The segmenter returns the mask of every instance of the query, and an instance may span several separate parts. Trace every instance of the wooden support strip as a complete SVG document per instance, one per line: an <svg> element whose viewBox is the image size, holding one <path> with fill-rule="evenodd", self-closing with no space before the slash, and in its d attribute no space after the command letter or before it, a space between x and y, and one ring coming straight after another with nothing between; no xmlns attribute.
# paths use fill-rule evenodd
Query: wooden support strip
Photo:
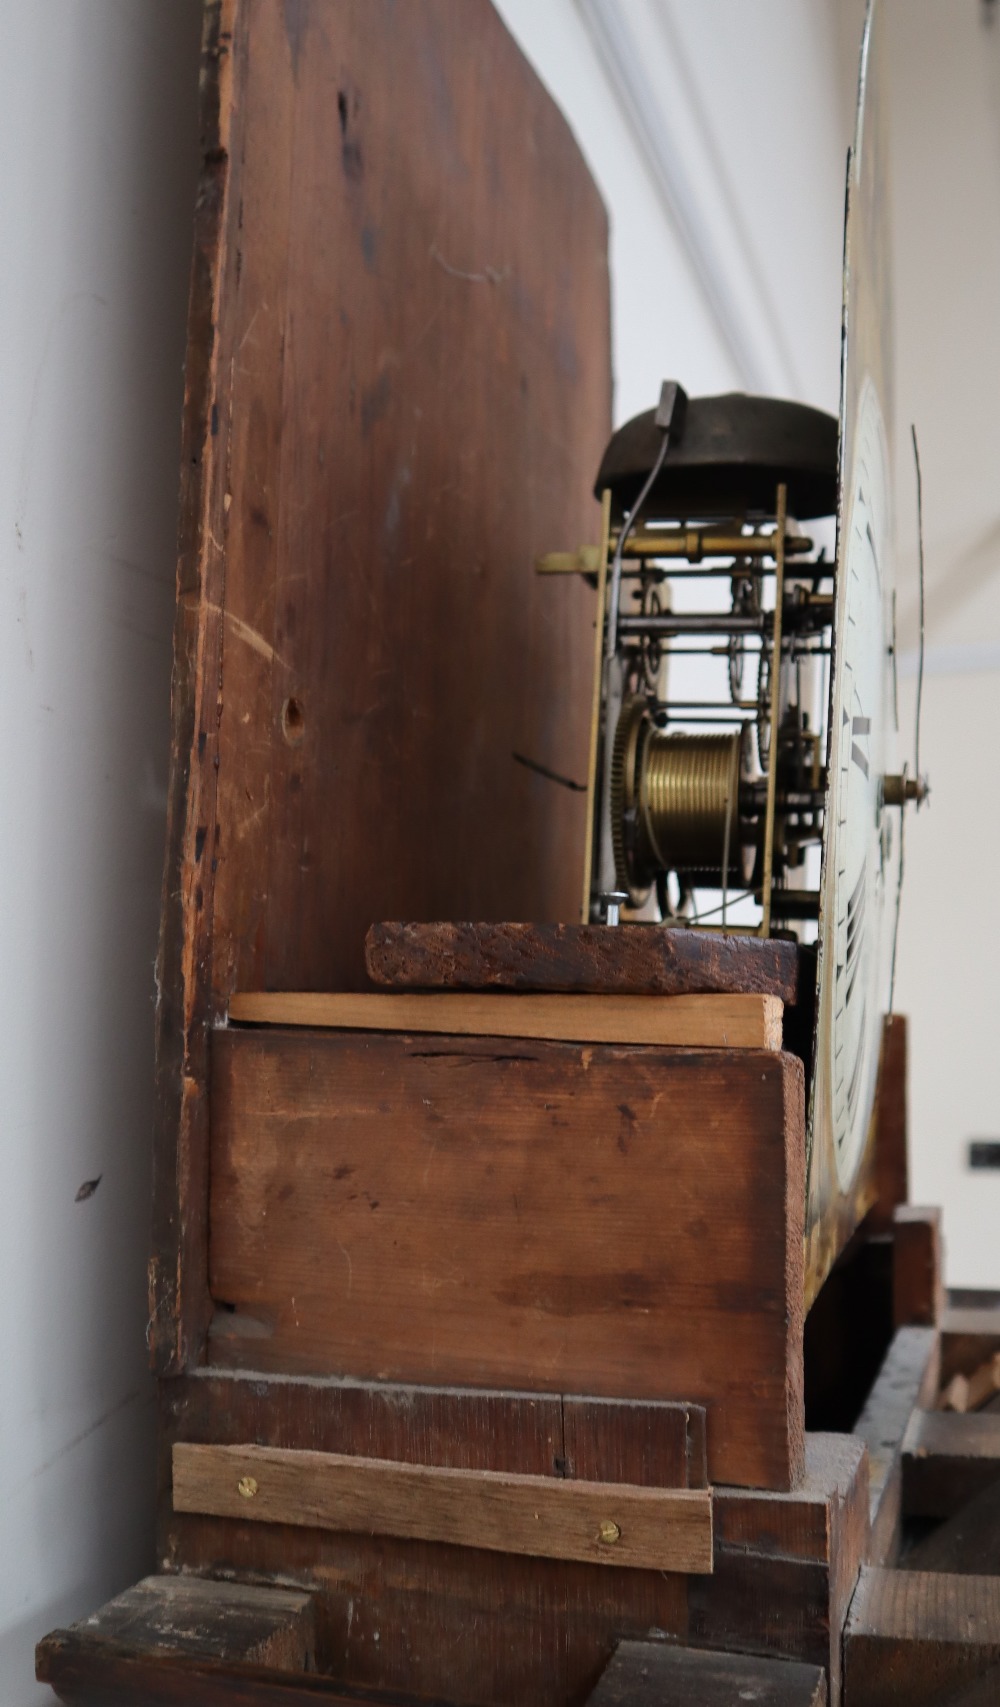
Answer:
<svg viewBox="0 0 1000 1707"><path fill-rule="evenodd" d="M310 992L245 992L232 995L228 1017L234 1022L284 1026L522 1038L590 1043L777 1050L781 1049L783 1004L777 997L765 995L609 996L534 994L529 995L440 992L431 994L314 993Z"/></svg>
<svg viewBox="0 0 1000 1707"><path fill-rule="evenodd" d="M255 1447L175 1443L173 1450L174 1510L330 1530L428 1540L498 1552L685 1573L711 1573L713 1557L711 1495L708 1490L668 1490L487 1472L469 1472L334 1454Z"/></svg>
<svg viewBox="0 0 1000 1707"><path fill-rule="evenodd" d="M844 1632L844 1700L847 1707L939 1707L962 1698L961 1693L1000 1662L1000 1578L864 1568Z"/></svg>
<svg viewBox="0 0 1000 1707"><path fill-rule="evenodd" d="M586 1707L734 1707L735 1703L752 1702L758 1707L826 1707L828 1697L825 1672L819 1667L786 1660L687 1648L665 1642L621 1642L589 1699Z"/></svg>
<svg viewBox="0 0 1000 1707"><path fill-rule="evenodd" d="M903 1510L911 1516L946 1518L987 1487L1000 1480L1000 1415L985 1413L957 1414L935 1411L918 1411L910 1421L903 1445Z"/></svg>
<svg viewBox="0 0 1000 1707"><path fill-rule="evenodd" d="M902 1507L903 1473L902 1469L903 1439L915 1410L933 1403L938 1387L938 1340L934 1328L907 1327L897 1330L875 1383L853 1432L867 1444L870 1462L871 1561L881 1564L894 1558L898 1549Z"/></svg>

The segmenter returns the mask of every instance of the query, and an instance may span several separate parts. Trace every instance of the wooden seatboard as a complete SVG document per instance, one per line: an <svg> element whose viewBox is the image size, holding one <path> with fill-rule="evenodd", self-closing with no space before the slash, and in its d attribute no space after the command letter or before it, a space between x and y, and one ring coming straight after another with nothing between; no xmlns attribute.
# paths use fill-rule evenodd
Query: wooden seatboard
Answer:
<svg viewBox="0 0 1000 1707"><path fill-rule="evenodd" d="M649 1044L678 1047L780 1050L782 1043L782 1002L769 995L609 996L545 994L496 994L443 992L431 994L236 992L230 1000L229 1017L232 1022L287 1026L561 1040L588 1043Z"/></svg>
<svg viewBox="0 0 1000 1707"><path fill-rule="evenodd" d="M211 1230L211 1292L233 1318L214 1359L242 1367L376 1379L685 1400L707 1406L709 1475L713 1481L789 1488L801 1472L803 1078L801 1062L786 1055L752 1051L694 1051L348 1033L228 1030L214 1037Z"/></svg>
<svg viewBox="0 0 1000 1707"><path fill-rule="evenodd" d="M483 1701L483 1680L489 1680L491 1702L533 1707L582 1700L622 1637L643 1639L654 1628L675 1642L792 1657L827 1669L838 1700L841 1629L867 1541L867 1461L862 1445L846 1436L806 1436L804 1473L795 1492L779 1493L713 1487L714 1572L698 1578L466 1550L432 1543L336 1533L174 1512L167 1462L161 1486L158 1548L172 1568L211 1569L255 1577L288 1573L316 1592L320 1647L317 1663L360 1686L416 1691L432 1699ZM496 1443L487 1460L486 1424L456 1439L445 1431L439 1401L405 1403L405 1393L348 1387L341 1403L339 1383L214 1370L162 1385L163 1423L167 1441L224 1442L368 1452L408 1458L440 1452L452 1463L526 1463L532 1449L541 1475L552 1466L554 1440L544 1420L529 1441L530 1416L503 1401L494 1412Z"/></svg>
<svg viewBox="0 0 1000 1707"><path fill-rule="evenodd" d="M755 993L773 995L791 1004L799 997L800 959L796 943L713 932L630 924L614 927L574 924L436 922L430 923L379 922L371 925L366 938L366 966L373 983L400 988L500 989L615 994Z"/></svg>
<svg viewBox="0 0 1000 1707"><path fill-rule="evenodd" d="M158 1368L172 1373L201 1352L210 1312L206 1281L208 1026L224 1015L233 988L362 988L364 931L385 912L559 919L577 911L584 841L585 800L516 762L516 752L569 776L586 774L593 647L593 591L532 573L536 556L597 526L592 480L611 425L610 323L606 211L567 122L487 0L465 0L457 30L453 0L398 7L386 0L208 0L203 60L202 146L186 367L167 851L158 976L158 1122L149 1333Z"/></svg>
<svg viewBox="0 0 1000 1707"><path fill-rule="evenodd" d="M242 1445L226 1446L180 1442L173 1448L173 1497L175 1509L249 1521L421 1540L497 1552L585 1562L607 1567L703 1573L712 1571L712 1507L710 1490L666 1489L399 1463L383 1459Z"/></svg>

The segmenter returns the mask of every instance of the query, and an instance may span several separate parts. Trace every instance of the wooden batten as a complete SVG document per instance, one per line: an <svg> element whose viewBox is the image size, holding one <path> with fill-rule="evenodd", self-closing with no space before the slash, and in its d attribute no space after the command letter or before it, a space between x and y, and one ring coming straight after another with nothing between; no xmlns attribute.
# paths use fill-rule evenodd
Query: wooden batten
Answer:
<svg viewBox="0 0 1000 1707"><path fill-rule="evenodd" d="M495 1552L586 1562L610 1567L701 1573L712 1571L712 1515L710 1490L660 1489L478 1471L463 1471L341 1455L265 1448L252 1445L224 1446L178 1443L173 1449L173 1499L175 1510L269 1523L437 1542Z"/></svg>
<svg viewBox="0 0 1000 1707"><path fill-rule="evenodd" d="M742 1048L775 1051L781 1049L783 1003L773 995L628 995L498 994L441 992L432 994L300 993L247 992L233 994L229 1008L230 1021L281 1026L509 1038L528 1038L587 1043L654 1045L694 1048Z"/></svg>

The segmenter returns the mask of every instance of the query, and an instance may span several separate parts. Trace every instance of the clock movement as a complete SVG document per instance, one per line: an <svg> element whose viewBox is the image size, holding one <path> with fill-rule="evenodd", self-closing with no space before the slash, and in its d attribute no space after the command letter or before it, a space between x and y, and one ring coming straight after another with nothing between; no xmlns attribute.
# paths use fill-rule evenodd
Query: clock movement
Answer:
<svg viewBox="0 0 1000 1707"><path fill-rule="evenodd" d="M551 554L537 565L545 573L584 572L595 583L598 599L582 913L584 922L621 919L625 926L791 938L808 951L815 981L807 1130L810 1295L816 1290L845 1236L873 1199L867 1167L900 880L901 810L926 794L926 782L900 770L896 681L890 303L881 171L885 153L877 21L869 18L864 37L856 134L849 161L845 228L840 420L798 402L733 394L689 399L677 382L664 382L658 406L613 433L594 487L603 509L599 550Z"/></svg>

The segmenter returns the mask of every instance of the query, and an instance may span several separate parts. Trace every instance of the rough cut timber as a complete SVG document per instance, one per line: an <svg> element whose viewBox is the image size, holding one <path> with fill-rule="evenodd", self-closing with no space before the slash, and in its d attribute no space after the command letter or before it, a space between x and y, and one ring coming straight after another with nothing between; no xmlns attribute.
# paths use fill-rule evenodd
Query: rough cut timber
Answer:
<svg viewBox="0 0 1000 1707"><path fill-rule="evenodd" d="M938 1208L921 1208L904 1204L896 1207L893 1218L893 1284L895 1325L937 1325L943 1313L944 1297L942 1266L941 1214Z"/></svg>
<svg viewBox="0 0 1000 1707"><path fill-rule="evenodd" d="M728 995L666 997L621 995L607 997L551 994L440 993L236 993L230 1003L230 1020L241 1023L434 1034L561 1040L586 1043L651 1044L691 1048L740 1048L780 1050L782 1042L782 1003L774 996Z"/></svg>
<svg viewBox="0 0 1000 1707"><path fill-rule="evenodd" d="M894 1213L898 1205L906 1205L909 1196L907 1134L908 1084L908 1030L906 1016L892 1015L884 1019L875 1115L877 1135L874 1163L874 1183L878 1197L868 1213L867 1226L870 1231L887 1233L892 1230Z"/></svg>
<svg viewBox="0 0 1000 1707"><path fill-rule="evenodd" d="M799 950L795 943L694 931L627 925L616 927L574 924L488 923L382 923L372 924L366 939L366 963L370 978L378 985L418 989L492 989L677 995L687 993L771 994L793 1004L799 995Z"/></svg>
<svg viewBox="0 0 1000 1707"><path fill-rule="evenodd" d="M844 1633L845 1707L941 1707L966 1699L962 1693L1000 1663L1000 1578L871 1568L863 1569Z"/></svg>
<svg viewBox="0 0 1000 1707"><path fill-rule="evenodd" d="M791 1487L802 1468L802 1351L803 1075L796 1057L756 1051L698 1051L265 1029L218 1032L213 1043L211 1294L230 1319L214 1359L263 1370L690 1401L707 1406L709 1479L753 1486Z"/></svg>
<svg viewBox="0 0 1000 1707"><path fill-rule="evenodd" d="M72 1629L94 1642L111 1643L156 1654L199 1656L203 1658L251 1662L279 1670L298 1671L310 1669L315 1664L315 1623L313 1598L306 1592L220 1581L194 1576L165 1575L144 1578Z"/></svg>
<svg viewBox="0 0 1000 1707"><path fill-rule="evenodd" d="M684 1648L660 1642L622 1642L587 1702L587 1707L735 1707L736 1703L751 1702L757 1707L827 1707L828 1698L825 1674L821 1669L792 1662Z"/></svg>
<svg viewBox="0 0 1000 1707"><path fill-rule="evenodd" d="M770 1493L719 1487L713 1489L714 1571L699 1578L468 1551L431 1543L405 1542L173 1512L168 1458L161 1486L160 1547L166 1560L251 1576L274 1568L273 1560L316 1591L320 1665L366 1688L377 1684L441 1701L483 1701L482 1679L489 1678L493 1703L538 1707L582 1700L622 1637L644 1638L653 1627L679 1643L795 1658L828 1671L833 1701L839 1698L840 1633L868 1539L867 1459L862 1444L848 1436L806 1436L805 1473L793 1493ZM209 1371L163 1385L164 1429L168 1441L258 1441L269 1446L363 1452L459 1463L528 1464L544 1476L559 1445L546 1418L532 1419L502 1395L488 1418L496 1424L491 1457L485 1426L451 1434L439 1397L406 1405L397 1391L379 1398L377 1388ZM636 1457L621 1458L621 1479L635 1474Z"/></svg>
<svg viewBox="0 0 1000 1707"><path fill-rule="evenodd" d="M595 532L599 516L590 489L611 422L606 212L567 124L486 0L465 0L457 30L454 0L220 0L208 4L203 86L203 155L188 336L168 840L159 970L156 1222L151 1278L151 1339L161 1371L197 1360L208 1322L204 1209L207 1201L207 1026L224 1014L234 988L345 989L364 986L363 937L383 915L572 918L579 903L585 800L515 762L517 752L573 778L586 774L593 639L593 592L532 572L538 554Z"/></svg>
<svg viewBox="0 0 1000 1707"><path fill-rule="evenodd" d="M903 1443L903 1504L906 1514L920 1517L947 1519L978 1493L1000 1480L1000 1415L985 1413L959 1415L934 1411L917 1411L912 1418Z"/></svg>

